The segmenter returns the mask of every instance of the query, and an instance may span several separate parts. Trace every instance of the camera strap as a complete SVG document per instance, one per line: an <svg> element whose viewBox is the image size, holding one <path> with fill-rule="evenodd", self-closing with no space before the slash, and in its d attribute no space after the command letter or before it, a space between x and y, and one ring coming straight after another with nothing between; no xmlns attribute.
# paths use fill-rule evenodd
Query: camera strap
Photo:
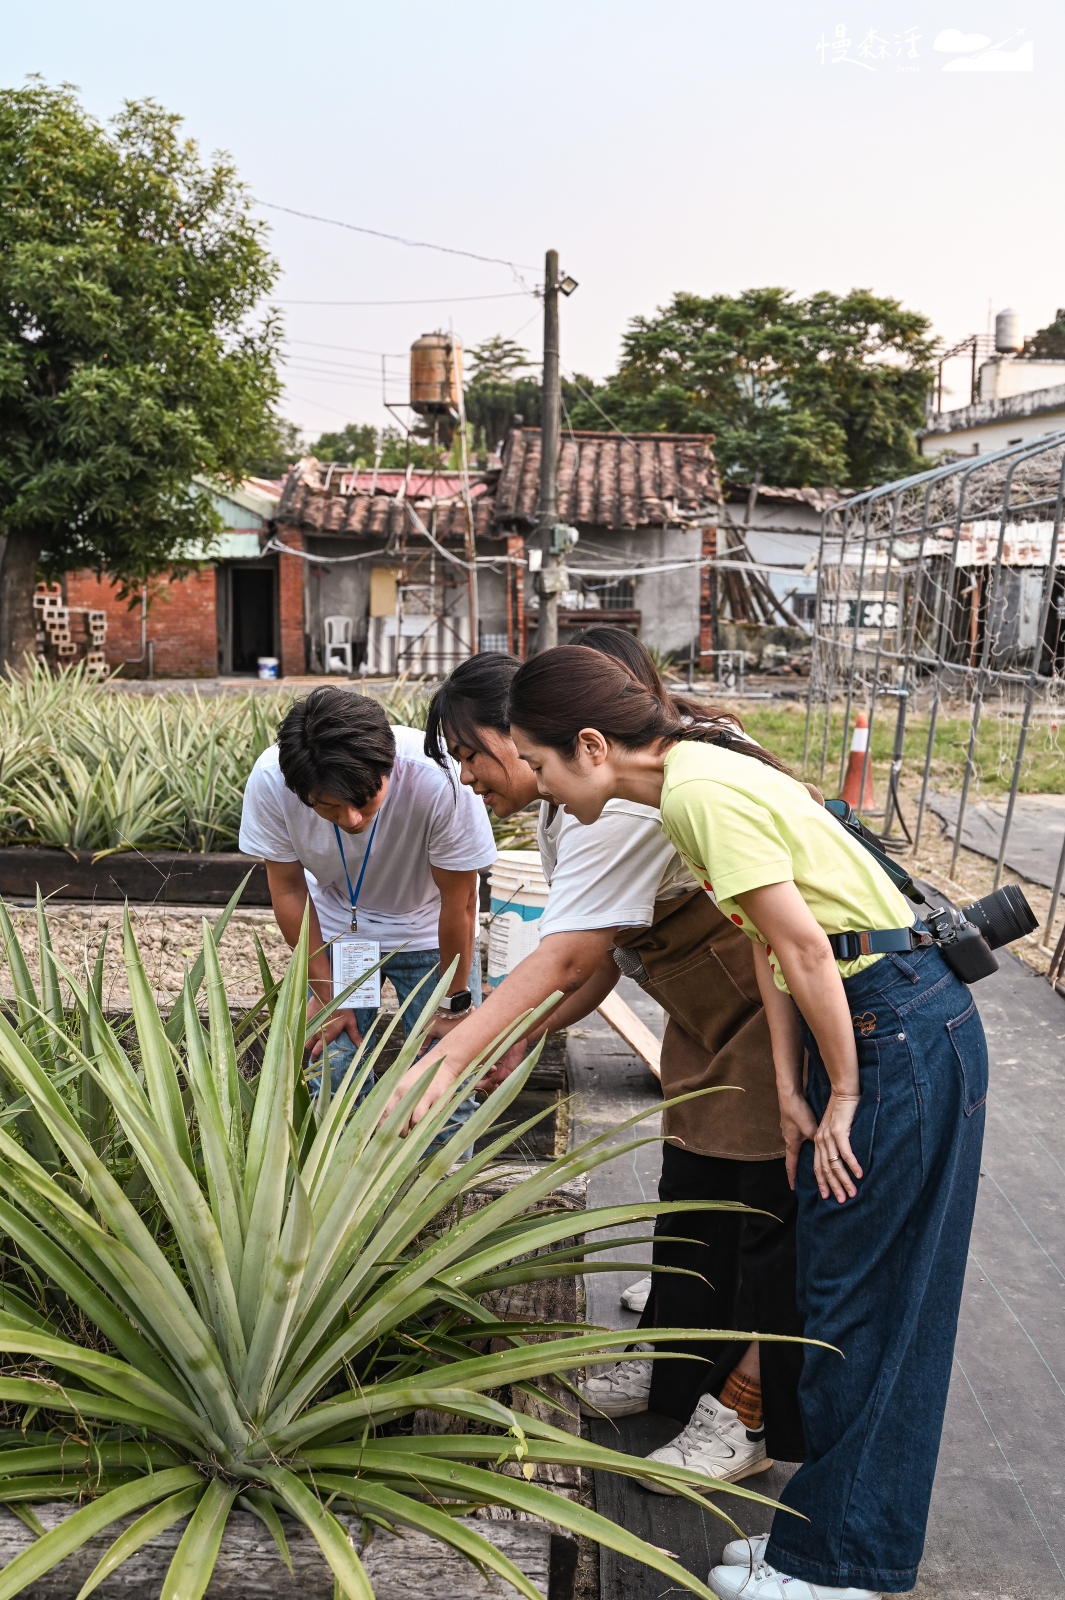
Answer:
<svg viewBox="0 0 1065 1600"><path fill-rule="evenodd" d="M852 931L827 936L836 960L850 961L865 955L898 952L908 952L931 945L934 941L932 934L926 931L920 931L910 928Z"/></svg>
<svg viewBox="0 0 1065 1600"><path fill-rule="evenodd" d="M917 905L927 905L926 898L914 883L910 874L881 848L872 834L865 827L847 802L840 799L824 800L824 807L874 858L900 892Z"/></svg>
<svg viewBox="0 0 1065 1600"><path fill-rule="evenodd" d="M864 955L908 952L930 945L936 941L930 932L904 928L852 931L828 936L836 960L851 961ZM926 905L927 901L904 868L883 851L846 801L840 800L825 800L824 807L873 857L892 882L905 896L918 905Z"/></svg>

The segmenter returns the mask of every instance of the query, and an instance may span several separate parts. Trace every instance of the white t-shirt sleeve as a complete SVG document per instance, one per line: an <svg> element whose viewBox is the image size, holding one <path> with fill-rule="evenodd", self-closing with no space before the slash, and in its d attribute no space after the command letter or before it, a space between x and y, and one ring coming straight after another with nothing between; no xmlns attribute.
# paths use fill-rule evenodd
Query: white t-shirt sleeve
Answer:
<svg viewBox="0 0 1065 1600"><path fill-rule="evenodd" d="M278 767L276 747L272 747L259 757L250 775L244 792L238 848L245 854L279 862L294 862L300 859L287 826L282 801L283 778Z"/></svg>
<svg viewBox="0 0 1065 1600"><path fill-rule="evenodd" d="M429 865L452 871L467 871L490 867L495 860L497 852L490 821L483 801L467 787L460 784L456 773L453 786L441 772L440 790L433 811L428 840Z"/></svg>
<svg viewBox="0 0 1065 1600"><path fill-rule="evenodd" d="M596 823L586 826L566 818L557 836L557 856L551 875L547 907L538 925L541 940L553 933L651 925L660 886L676 855L655 813L649 815L648 808L621 809L625 802L610 802Z"/></svg>

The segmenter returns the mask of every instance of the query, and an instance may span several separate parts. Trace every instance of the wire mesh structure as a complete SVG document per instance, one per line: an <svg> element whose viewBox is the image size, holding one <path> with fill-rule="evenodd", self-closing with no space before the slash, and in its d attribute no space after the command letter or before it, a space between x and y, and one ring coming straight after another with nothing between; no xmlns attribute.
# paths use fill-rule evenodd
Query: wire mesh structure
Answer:
<svg viewBox="0 0 1065 1600"><path fill-rule="evenodd" d="M865 794L875 723L884 716L894 719L894 739L882 833L885 841L918 847L925 818L937 725L945 712L969 718L951 866L954 875L973 784L981 718L986 711L1018 720L1016 748L994 879L996 889L1001 878L1033 714L1065 701L1065 552L1060 553L1065 476L1065 432L992 454L965 458L854 496L823 517L803 762L826 774L833 706L844 705L839 781L842 788L853 716L861 709L868 714L869 734L859 792ZM903 814L899 785L906 751L907 720L918 708L929 717L913 834ZM1064 842L1045 932L1049 939L1065 867ZM904 840L892 833L897 818Z"/></svg>

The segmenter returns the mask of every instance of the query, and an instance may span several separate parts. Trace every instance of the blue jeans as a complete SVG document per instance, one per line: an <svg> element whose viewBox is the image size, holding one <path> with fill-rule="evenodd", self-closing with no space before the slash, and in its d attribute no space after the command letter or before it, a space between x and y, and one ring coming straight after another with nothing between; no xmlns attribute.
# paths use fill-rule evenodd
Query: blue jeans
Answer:
<svg viewBox="0 0 1065 1600"><path fill-rule="evenodd" d="M934 946L907 956L886 956L844 985L855 1029L862 1092L850 1139L864 1175L852 1200L821 1199L813 1173L813 1145L803 1145L798 1170L798 1300L806 1337L826 1341L844 1354L806 1346L799 1398L808 1455L779 1498L811 1520L777 1512L765 1558L784 1573L817 1584L903 1593L916 1584L944 1416L981 1156L989 1066L982 1024L969 990L953 975ZM831 1089L815 1039L803 1022L803 1039L809 1054L808 1098L820 1120Z"/></svg>
<svg viewBox="0 0 1065 1600"><path fill-rule="evenodd" d="M386 976L392 981L401 1007L422 979L430 975L413 1004L411 1020L415 1020L432 992L439 963L439 950L416 951L400 950L388 955L382 968L382 983ZM333 1093L339 1089L357 1048L347 1033L342 1033L329 1046L330 1076ZM471 1097L459 1105L429 1149L434 1150L454 1136L478 1107L476 1099ZM469 985L474 1005L480 1005L481 997L480 948L475 946L470 972ZM364 1038L380 1013L372 1008L356 1008L355 1014L359 1032ZM317 1093L320 1077L320 1066L318 1074L309 1081L313 1093ZM372 1080L368 1080L360 1093L360 1101L373 1087ZM400 1023L406 1033L406 1015Z"/></svg>

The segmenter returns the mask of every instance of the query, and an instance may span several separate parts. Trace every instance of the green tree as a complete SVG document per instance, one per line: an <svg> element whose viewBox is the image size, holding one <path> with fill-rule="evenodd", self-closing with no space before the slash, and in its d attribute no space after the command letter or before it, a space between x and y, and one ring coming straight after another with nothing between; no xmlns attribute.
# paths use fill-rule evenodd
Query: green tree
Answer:
<svg viewBox="0 0 1065 1600"><path fill-rule="evenodd" d="M912 471L920 464L913 431L923 423L925 399L933 378L934 343L928 318L862 289L839 297L824 291L802 299L781 288L768 288L706 298L681 292L653 318L634 317L625 336L619 371L593 394L597 405L583 400L573 408L574 425L603 427L603 413L626 431L713 432L719 468L725 477L748 482L759 472L763 481L788 486L812 484L867 485Z"/></svg>
<svg viewBox="0 0 1065 1600"><path fill-rule="evenodd" d="M246 472L254 477L279 478L306 453L301 427L275 414L271 419L269 440L265 447L247 461Z"/></svg>
<svg viewBox="0 0 1065 1600"><path fill-rule="evenodd" d="M324 433L308 448L308 452L320 461L353 464L360 461L364 468L373 465L380 450L379 466L386 470L404 470L409 461L416 469L423 470L442 465L446 451L440 443L435 450L430 440L421 436L421 430L416 431L409 439L399 429L389 426L380 431L368 424L349 423L339 431Z"/></svg>
<svg viewBox="0 0 1065 1600"><path fill-rule="evenodd" d="M470 375L465 391L466 414L472 429L480 429L488 448L494 450L504 441L516 415L520 415L527 426L539 426L541 415L541 379L528 352L511 339L496 334L470 350L467 358ZM575 383L563 378L561 383L565 425L566 415L573 412L581 398L581 387L589 391L594 387L592 379L582 377ZM602 426L602 418L596 423L585 422L583 426Z"/></svg>
<svg viewBox="0 0 1065 1600"><path fill-rule="evenodd" d="M276 314L252 315L277 275L245 190L225 157L204 164L194 143L180 136L180 119L150 101L128 104L107 129L89 116L69 88L53 89L33 79L24 88L0 91L0 532L3 543L0 612L0 660L16 665L33 645L32 587L39 571L54 575L83 565L107 571L129 589L180 561L186 541L210 538L220 521L193 481L199 473L238 482L248 462L269 449L278 384L276 365L280 332Z"/></svg>
<svg viewBox="0 0 1065 1600"><path fill-rule="evenodd" d="M342 430L322 433L308 451L320 461L352 463L360 459L364 465L373 462L378 444L378 432L371 424L348 423Z"/></svg>

